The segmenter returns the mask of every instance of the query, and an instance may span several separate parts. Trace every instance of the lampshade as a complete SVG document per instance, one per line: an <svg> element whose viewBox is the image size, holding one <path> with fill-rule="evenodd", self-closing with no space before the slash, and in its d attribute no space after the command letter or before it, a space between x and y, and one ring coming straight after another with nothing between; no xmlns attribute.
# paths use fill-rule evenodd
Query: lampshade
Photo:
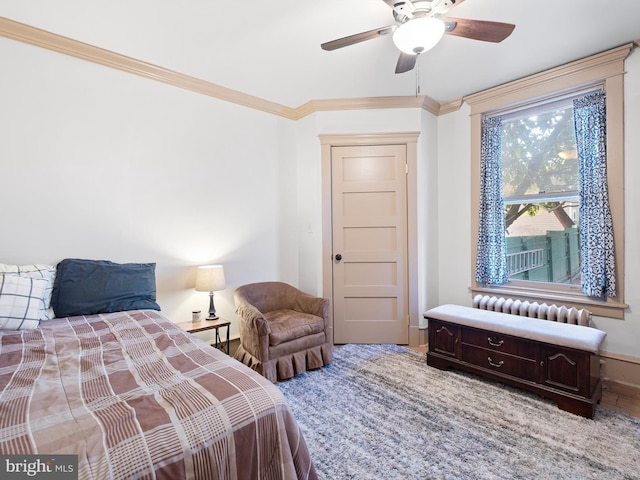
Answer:
<svg viewBox="0 0 640 480"><path fill-rule="evenodd" d="M431 17L419 17L408 21L397 28L393 34L393 40L398 49L407 54L420 54L430 49L436 45L442 37L445 31L445 25L443 21L437 18Z"/></svg>
<svg viewBox="0 0 640 480"><path fill-rule="evenodd" d="M197 272L195 288L196 291L201 291L210 292L222 290L226 288L226 284L223 267L222 265L207 265L198 267Z"/></svg>

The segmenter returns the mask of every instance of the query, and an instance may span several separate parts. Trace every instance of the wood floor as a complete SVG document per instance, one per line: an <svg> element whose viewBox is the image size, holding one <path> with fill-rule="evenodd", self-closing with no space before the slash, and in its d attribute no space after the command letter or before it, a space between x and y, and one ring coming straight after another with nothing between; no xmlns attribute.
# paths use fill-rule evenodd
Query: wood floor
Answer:
<svg viewBox="0 0 640 480"><path fill-rule="evenodd" d="M609 384L605 383L603 387L603 392L600 404L605 407L614 410L624 412L630 415L640 418L640 388L636 388L620 384L614 383ZM414 350L423 353L427 353L427 347L408 347Z"/></svg>
<svg viewBox="0 0 640 480"><path fill-rule="evenodd" d="M604 406L610 409L624 412L636 417L640 418L640 389L619 384L609 384L605 383L601 403Z"/></svg>

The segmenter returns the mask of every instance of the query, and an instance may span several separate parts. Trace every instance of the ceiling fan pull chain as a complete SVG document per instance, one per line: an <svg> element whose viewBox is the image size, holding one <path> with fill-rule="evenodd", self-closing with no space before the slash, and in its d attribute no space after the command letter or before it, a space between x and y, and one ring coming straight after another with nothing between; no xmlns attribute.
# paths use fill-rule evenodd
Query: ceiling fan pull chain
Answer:
<svg viewBox="0 0 640 480"><path fill-rule="evenodd" d="M417 65L415 69L416 75L416 97L418 97L420 93L420 72L419 65ZM419 56L418 54L418 59L416 60L419 60Z"/></svg>

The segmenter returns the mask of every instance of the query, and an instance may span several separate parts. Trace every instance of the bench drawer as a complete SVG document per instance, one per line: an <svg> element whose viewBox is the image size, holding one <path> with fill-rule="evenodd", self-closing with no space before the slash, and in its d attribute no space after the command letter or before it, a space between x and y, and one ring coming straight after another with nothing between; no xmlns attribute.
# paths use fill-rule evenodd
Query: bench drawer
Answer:
<svg viewBox="0 0 640 480"><path fill-rule="evenodd" d="M467 344L462 344L462 361L466 362L507 375L534 382L537 382L537 367L535 359L530 359L518 357L487 349L472 346Z"/></svg>
<svg viewBox="0 0 640 480"><path fill-rule="evenodd" d="M537 357L537 344L527 340L499 333L471 328L466 328L462 330L461 336L463 344L467 344L491 350L521 357L536 361Z"/></svg>

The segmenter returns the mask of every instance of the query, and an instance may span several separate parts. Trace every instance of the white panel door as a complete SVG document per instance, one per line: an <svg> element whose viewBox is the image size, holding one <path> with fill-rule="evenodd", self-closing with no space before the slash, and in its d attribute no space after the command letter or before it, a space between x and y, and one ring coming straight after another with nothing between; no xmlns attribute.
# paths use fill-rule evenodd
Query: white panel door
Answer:
<svg viewBox="0 0 640 480"><path fill-rule="evenodd" d="M331 149L332 185L334 343L385 343L408 344L407 244L406 171L406 145L375 145L335 147Z"/></svg>

